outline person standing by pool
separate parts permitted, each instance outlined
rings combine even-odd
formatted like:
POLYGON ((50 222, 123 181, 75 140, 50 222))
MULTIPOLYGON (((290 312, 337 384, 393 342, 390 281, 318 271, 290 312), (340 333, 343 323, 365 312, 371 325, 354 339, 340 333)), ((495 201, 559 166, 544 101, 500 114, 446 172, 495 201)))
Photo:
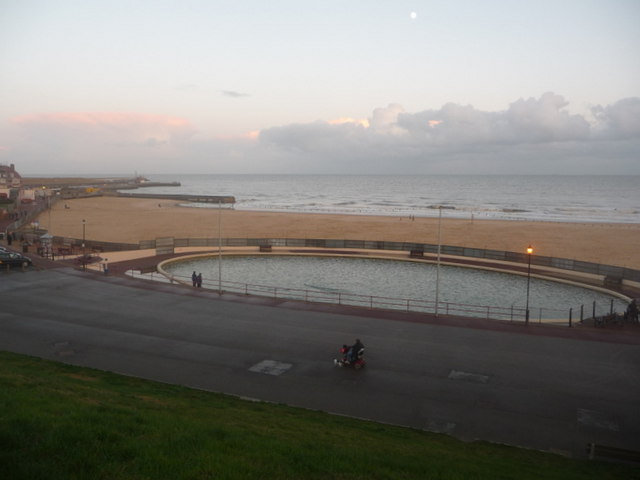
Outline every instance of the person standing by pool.
POLYGON ((635 299, 633 299, 629 304, 626 311, 626 316, 627 320, 638 323, 638 307, 635 299))

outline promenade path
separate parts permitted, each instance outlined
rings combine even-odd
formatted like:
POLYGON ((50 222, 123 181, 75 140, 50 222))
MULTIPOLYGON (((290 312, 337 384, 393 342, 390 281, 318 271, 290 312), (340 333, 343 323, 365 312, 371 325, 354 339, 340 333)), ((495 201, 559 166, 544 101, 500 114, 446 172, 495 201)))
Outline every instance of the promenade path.
POLYGON ((611 331, 582 328, 566 328, 426 316, 416 314, 377 312, 353 308, 230 295, 210 291, 78 270, 68 265, 39 261, 36 268, 0 273, 0 349, 191 387, 445 433, 466 440, 485 440, 584 457, 587 442, 640 450, 640 336, 637 331, 611 331), (331 361, 341 344, 359 337, 367 347, 367 367, 361 371, 336 368, 331 361))

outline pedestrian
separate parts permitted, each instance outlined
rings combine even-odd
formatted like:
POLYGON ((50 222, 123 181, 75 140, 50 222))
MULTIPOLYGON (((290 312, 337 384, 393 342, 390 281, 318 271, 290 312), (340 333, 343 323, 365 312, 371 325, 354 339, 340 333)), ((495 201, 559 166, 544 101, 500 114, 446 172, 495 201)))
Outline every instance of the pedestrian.
POLYGON ((632 299, 627 308, 626 313, 625 311, 625 316, 629 321, 638 323, 638 317, 639 313, 637 304, 635 299, 632 299))
POLYGON ((193 287, 196 287, 197 285, 197 275, 195 271, 193 271, 192 276, 192 281, 193 287))
POLYGON ((198 273, 197 278, 197 287, 200 288, 202 287, 202 274, 200 273, 198 273))

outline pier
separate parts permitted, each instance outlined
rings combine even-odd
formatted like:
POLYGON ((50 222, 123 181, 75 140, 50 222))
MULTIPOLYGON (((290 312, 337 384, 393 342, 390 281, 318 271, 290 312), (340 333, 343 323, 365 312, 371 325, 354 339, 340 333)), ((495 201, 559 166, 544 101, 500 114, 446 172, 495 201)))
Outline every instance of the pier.
POLYGON ((42 177, 24 178, 22 183, 31 188, 41 189, 45 188, 59 190, 60 198, 65 199, 84 198, 98 196, 111 196, 160 199, 167 199, 185 202, 223 204, 227 205, 237 203, 234 196, 180 194, 146 193, 132 193, 122 192, 122 190, 137 190, 141 188, 156 187, 177 187, 181 186, 180 182, 154 182, 139 176, 133 178, 111 177, 96 178, 74 177, 42 177))

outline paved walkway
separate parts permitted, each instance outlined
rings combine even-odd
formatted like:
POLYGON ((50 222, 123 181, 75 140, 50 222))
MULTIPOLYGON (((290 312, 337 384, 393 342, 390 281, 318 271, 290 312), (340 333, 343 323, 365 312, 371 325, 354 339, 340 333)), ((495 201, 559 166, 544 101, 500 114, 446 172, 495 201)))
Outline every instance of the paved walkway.
POLYGON ((84 272, 63 263, 38 260, 36 269, 0 273, 0 298, 8 299, 0 313, 0 348, 70 363, 209 390, 445 433, 467 440, 479 439, 560 452, 583 458, 587 442, 640 450, 640 362, 639 335, 634 331, 516 325, 504 322, 388 312, 223 294, 200 289, 84 272), (368 366, 362 371, 335 368, 331 361, 339 345, 361 337, 367 348, 368 366))
MULTIPOLYGON (((640 325, 626 325, 622 327, 595 328, 591 325, 575 322, 573 328, 562 327, 531 322, 530 329, 518 322, 501 321, 478 318, 447 315, 436 316, 432 314, 396 311, 372 310, 365 307, 288 301, 266 297, 259 297, 228 293, 224 293, 225 298, 229 301, 244 302, 269 306, 277 306, 286 303, 289 308, 311 311, 341 313, 349 315, 362 315, 393 320, 499 331, 511 332, 531 335, 590 340, 640 345, 640 325)), ((99 261, 86 265, 86 271, 103 276, 103 260, 109 264, 109 276, 126 276, 127 272, 134 270, 152 269, 161 262, 168 259, 196 254, 215 253, 211 247, 177 247, 174 254, 156 255, 155 249, 138 250, 102 253, 99 261)), ((31 254, 35 267, 41 269, 72 267, 80 269, 80 264, 74 255, 63 259, 59 257, 54 261, 31 254)), ((257 254, 255 247, 225 247, 222 253, 246 253, 257 254)), ((385 258, 392 257, 406 260, 406 252, 384 252, 385 258)), ((146 288, 154 288, 155 282, 138 280, 146 288)), ((381 251, 374 250, 360 252, 366 255, 379 256, 381 251)), ((636 297, 640 293, 631 288, 626 294, 636 297)), ((511 265, 504 265, 505 269, 515 268, 511 265)), ((314 254, 307 249, 307 254, 314 254)), ((279 249, 284 252, 289 249, 279 249)))

